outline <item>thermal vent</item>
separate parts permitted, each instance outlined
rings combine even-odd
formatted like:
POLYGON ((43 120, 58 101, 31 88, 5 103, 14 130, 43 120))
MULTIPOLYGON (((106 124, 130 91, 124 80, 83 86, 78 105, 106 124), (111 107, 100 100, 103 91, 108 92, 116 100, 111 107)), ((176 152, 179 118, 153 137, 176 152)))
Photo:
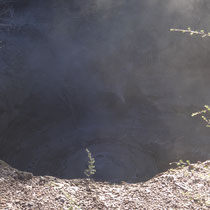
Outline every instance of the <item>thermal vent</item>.
POLYGON ((0 158, 19 169, 32 172, 36 175, 48 175, 71 179, 76 178, 86 178, 84 172, 88 165, 88 157, 85 149, 88 148, 95 160, 96 173, 92 177, 96 180, 115 182, 125 181, 132 182, 138 182, 147 180, 169 167, 169 163, 182 159, 194 161, 210 159, 209 130, 198 117, 192 118, 191 113, 201 110, 204 104, 209 104, 209 69, 210 39, 170 32, 170 28, 186 28, 190 26, 198 30, 202 29, 210 31, 209 18, 210 1, 185 0, 181 1, 167 0, 147 0, 143 1, 135 0, 91 0, 33 1, 24 1, 0 1, 0 134, 0 158))

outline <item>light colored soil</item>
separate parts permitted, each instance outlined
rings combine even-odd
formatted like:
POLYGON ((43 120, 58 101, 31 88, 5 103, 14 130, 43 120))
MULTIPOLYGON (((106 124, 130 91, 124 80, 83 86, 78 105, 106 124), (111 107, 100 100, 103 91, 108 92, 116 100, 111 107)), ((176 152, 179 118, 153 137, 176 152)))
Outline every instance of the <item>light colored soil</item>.
POLYGON ((127 183, 115 184, 97 182, 87 179, 64 180, 53 177, 45 176, 34 176, 31 174, 26 172, 22 172, 12 168, 1 160, 0 163, 0 209, 9 209, 13 210, 20 209, 39 209, 43 210, 64 209, 135 209, 210 209, 210 161, 208 161, 201 163, 192 164, 188 166, 171 169, 154 177, 148 181, 143 183, 131 184, 127 183))

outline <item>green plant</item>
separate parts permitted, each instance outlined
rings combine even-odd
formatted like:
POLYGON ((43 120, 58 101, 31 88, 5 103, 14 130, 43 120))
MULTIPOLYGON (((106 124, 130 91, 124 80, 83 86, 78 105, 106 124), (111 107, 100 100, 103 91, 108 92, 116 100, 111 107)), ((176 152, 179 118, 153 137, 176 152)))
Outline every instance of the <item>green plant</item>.
POLYGON ((201 116, 201 120, 202 119, 207 123, 206 126, 206 127, 210 127, 210 119, 207 118, 207 116, 204 116, 208 113, 206 112, 210 112, 210 106, 206 105, 204 105, 204 108, 206 108, 202 110, 191 114, 192 117, 199 115, 201 116))
MULTIPOLYGON (((201 37, 210 37, 210 32, 206 32, 203 30, 198 31, 196 30, 191 30, 191 29, 189 26, 187 30, 181 29, 170 29, 170 31, 175 32, 190 33, 190 35, 201 35, 201 37)), ((210 127, 210 118, 209 120, 207 116, 204 116, 208 113, 206 112, 210 112, 210 106, 206 105, 204 105, 204 108, 206 108, 202 110, 191 114, 192 117, 199 115, 201 115, 201 119, 205 121, 207 123, 206 126, 206 127, 210 127)))
POLYGON ((84 173, 87 177, 91 177, 90 176, 95 174, 95 171, 96 173, 94 162, 95 164, 95 160, 92 156, 91 152, 86 148, 86 151, 88 155, 89 161, 88 160, 89 165, 88 163, 88 167, 84 172, 84 173))
POLYGON ((188 160, 185 161, 185 162, 182 160, 180 160, 177 162, 168 163, 170 164, 168 165, 177 164, 175 165, 179 167, 180 165, 180 167, 189 166, 190 165, 190 161, 188 160))
POLYGON ((189 27, 186 29, 170 29, 170 31, 175 32, 189 33, 191 35, 201 35, 201 37, 204 37, 202 38, 206 37, 210 37, 210 32, 206 32, 203 30, 198 31, 196 30, 191 30, 191 28, 189 27))

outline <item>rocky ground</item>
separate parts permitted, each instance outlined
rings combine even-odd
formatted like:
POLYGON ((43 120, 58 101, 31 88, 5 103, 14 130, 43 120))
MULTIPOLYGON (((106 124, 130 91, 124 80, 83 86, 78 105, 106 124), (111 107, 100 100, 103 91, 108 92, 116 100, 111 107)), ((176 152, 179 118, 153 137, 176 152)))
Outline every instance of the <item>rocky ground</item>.
POLYGON ((31 173, 19 171, 11 167, 4 162, 0 160, 0 209, 48 209, 122 209, 206 209, 210 209, 210 161, 182 166, 172 168, 165 172, 158 175, 146 182, 133 184, 123 182, 120 184, 114 184, 99 182, 87 179, 78 179, 72 180, 60 179, 49 176, 33 176, 31 173))

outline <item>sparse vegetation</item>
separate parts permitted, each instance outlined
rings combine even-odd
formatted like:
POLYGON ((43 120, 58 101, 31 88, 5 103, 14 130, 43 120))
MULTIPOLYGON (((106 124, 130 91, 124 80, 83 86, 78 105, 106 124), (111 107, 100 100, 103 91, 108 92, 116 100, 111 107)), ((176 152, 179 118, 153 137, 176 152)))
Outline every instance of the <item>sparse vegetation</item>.
POLYGON ((198 31, 196 30, 191 30, 191 28, 189 27, 186 29, 170 29, 170 31, 175 32, 189 33, 191 35, 199 35, 204 38, 205 37, 210 37, 210 32, 206 32, 203 30, 198 31))
POLYGON ((84 173, 87 177, 91 177, 90 176, 95 174, 95 171, 96 173, 94 162, 95 164, 95 159, 93 158, 91 153, 87 148, 86 151, 88 155, 89 160, 88 163, 88 167, 84 172, 84 173))
MULTIPOLYGON (((183 29, 170 29, 170 31, 175 32, 189 33, 191 35, 201 35, 201 37, 210 37, 210 32, 206 32, 203 30, 197 31, 199 30, 191 30, 191 29, 189 26, 187 30, 183 29)), ((206 108, 202 110, 191 114, 192 117, 199 115, 202 117, 200 118, 206 122, 206 127, 210 127, 210 119, 206 116, 210 111, 210 106, 208 105, 204 105, 204 108, 206 108)))
POLYGON ((209 209, 210 205, 210 200, 209 196, 210 192, 209 186, 210 178, 210 161, 206 161, 202 163, 190 164, 190 166, 184 167, 179 167, 175 169, 164 172, 143 183, 128 183, 124 182, 120 184, 103 183, 85 179, 61 179, 49 176, 32 176, 31 180, 21 181, 16 178, 17 170, 9 166, 0 167, 0 194, 1 196, 0 209, 67 209, 71 210, 82 209, 143 209, 144 207, 147 209, 158 209, 162 208, 171 209, 209 209))
POLYGON ((202 117, 200 118, 205 121, 206 125, 206 127, 210 127, 210 119, 206 116, 209 112, 210 114, 210 106, 206 105, 204 105, 204 108, 206 108, 202 110, 194 113, 193 112, 191 116, 193 117, 198 115, 202 117))
MULTIPOLYGON (((194 35, 199 35, 203 38, 206 37, 210 37, 210 32, 206 32, 203 30, 197 31, 199 30, 193 30, 189 27, 186 29, 170 29, 170 31, 175 32, 189 33, 191 36, 194 35)), ((205 120, 206 126, 206 127, 210 127, 210 119, 206 116, 209 111, 210 113, 210 106, 206 105, 204 105, 204 108, 206 108, 202 110, 191 114, 192 117, 199 115, 204 122, 205 120)), ((178 162, 173 162, 168 164, 171 165, 175 164, 179 167, 182 167, 190 165, 190 161, 188 159, 185 163, 183 160, 179 160, 178 162)))
POLYGON ((168 164, 171 165, 176 164, 176 166, 181 167, 187 166, 190 165, 190 161, 188 160, 185 161, 185 162, 182 160, 177 161, 179 162, 173 162, 168 164))

